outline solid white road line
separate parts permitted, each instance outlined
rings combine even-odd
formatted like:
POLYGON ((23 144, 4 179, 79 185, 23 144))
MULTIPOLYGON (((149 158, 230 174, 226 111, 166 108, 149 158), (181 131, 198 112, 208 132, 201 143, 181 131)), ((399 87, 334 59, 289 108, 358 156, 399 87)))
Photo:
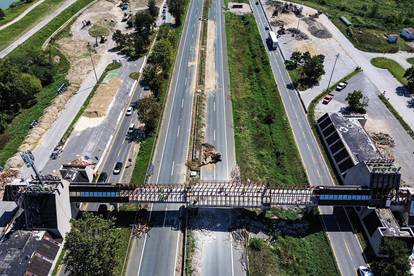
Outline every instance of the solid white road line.
POLYGON ((172 164, 170 177, 171 176, 175 173, 174 172, 175 162, 173 160, 172 164))
POLYGON ((180 126, 178 126, 177 134, 177 138, 179 136, 180 132, 180 126))

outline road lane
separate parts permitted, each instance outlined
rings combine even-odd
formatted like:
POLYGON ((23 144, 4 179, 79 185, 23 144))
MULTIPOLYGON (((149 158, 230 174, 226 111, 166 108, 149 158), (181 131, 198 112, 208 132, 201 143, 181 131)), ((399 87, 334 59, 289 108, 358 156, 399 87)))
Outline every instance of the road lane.
MULTIPOLYGON (((291 80, 285 68, 283 58, 279 49, 275 51, 269 51, 265 44, 267 33, 264 28, 269 25, 261 5, 255 5, 255 2, 250 1, 251 6, 257 22, 260 33, 268 53, 269 59, 288 118, 293 131, 294 135, 310 185, 314 186, 319 185, 335 185, 312 131, 298 94, 295 90, 290 88, 291 80)), ((342 275, 346 276, 351 275, 355 275, 356 268, 360 265, 366 265, 360 245, 351 228, 348 220, 343 218, 339 219, 335 213, 332 207, 321 207, 320 211, 323 223, 327 231, 327 235, 329 239, 339 268, 342 275)))

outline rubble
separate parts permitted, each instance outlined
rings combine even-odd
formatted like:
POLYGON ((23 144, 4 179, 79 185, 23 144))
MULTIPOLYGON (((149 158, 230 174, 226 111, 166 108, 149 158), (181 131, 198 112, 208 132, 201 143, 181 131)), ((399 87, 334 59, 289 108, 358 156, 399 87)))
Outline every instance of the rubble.
POLYGON ((308 31, 314 36, 318 38, 324 39, 331 38, 332 36, 330 32, 320 23, 316 21, 313 17, 306 17, 302 19, 308 26, 308 31))
POLYGON ((150 228, 148 224, 147 223, 139 222, 141 223, 134 224, 132 227, 132 235, 137 238, 139 239, 140 238, 144 235, 149 232, 150 228))
POLYGON ((395 145, 394 139, 388 134, 387 133, 379 132, 375 132, 371 134, 372 141, 373 140, 377 146, 385 146, 394 147, 395 145))
POLYGON ((206 143, 203 143, 202 146, 202 160, 201 164, 203 165, 210 164, 214 164, 220 161, 221 161, 221 153, 217 152, 214 146, 210 144, 206 143))
POLYGON ((287 31, 293 35, 294 35, 295 39, 298 40, 305 40, 309 39, 308 35, 307 35, 298 29, 296 28, 288 28, 287 31))

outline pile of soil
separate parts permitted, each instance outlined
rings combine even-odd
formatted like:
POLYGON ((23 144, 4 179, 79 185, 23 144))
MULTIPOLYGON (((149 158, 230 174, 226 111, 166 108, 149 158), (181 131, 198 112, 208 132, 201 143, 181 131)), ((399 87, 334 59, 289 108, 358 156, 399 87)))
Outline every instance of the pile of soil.
POLYGON ((316 19, 309 17, 307 17, 302 19, 308 26, 308 31, 315 37, 323 39, 332 38, 332 36, 330 32, 320 23, 315 20, 316 19))

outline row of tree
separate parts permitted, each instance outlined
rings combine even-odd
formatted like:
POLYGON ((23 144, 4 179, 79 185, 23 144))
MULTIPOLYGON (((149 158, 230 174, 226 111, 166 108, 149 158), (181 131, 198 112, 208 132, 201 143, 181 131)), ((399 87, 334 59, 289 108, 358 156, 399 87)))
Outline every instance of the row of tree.
POLYGON ((414 66, 410 67, 412 68, 407 69, 404 75, 404 76, 407 80, 407 84, 406 86, 410 93, 413 94, 414 94, 414 66))
POLYGON ((36 95, 41 91, 43 86, 50 84, 54 81, 55 68, 48 55, 40 51, 29 51, 22 54, 16 54, 9 58, 0 59, 0 133, 4 132, 9 122, 19 113, 21 109, 28 108, 36 103, 36 95))

